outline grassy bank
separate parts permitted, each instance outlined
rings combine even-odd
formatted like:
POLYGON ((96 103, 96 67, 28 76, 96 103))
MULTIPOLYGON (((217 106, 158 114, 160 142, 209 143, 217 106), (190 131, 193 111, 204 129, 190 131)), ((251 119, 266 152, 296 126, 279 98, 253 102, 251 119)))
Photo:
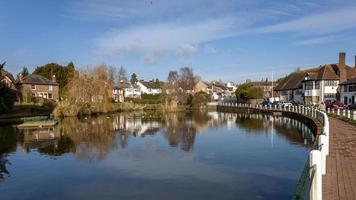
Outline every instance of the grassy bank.
POLYGON ((338 119, 339 119, 348 123, 354 126, 356 126, 356 120, 351 119, 347 117, 336 115, 337 114, 328 113, 328 116, 338 119))

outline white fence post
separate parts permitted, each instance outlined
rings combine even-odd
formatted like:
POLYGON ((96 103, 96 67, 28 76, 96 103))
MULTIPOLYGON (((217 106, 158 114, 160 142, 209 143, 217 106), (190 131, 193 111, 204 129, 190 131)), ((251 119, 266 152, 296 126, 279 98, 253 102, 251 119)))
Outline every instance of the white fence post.
POLYGON ((350 118, 351 118, 351 111, 349 110, 347 110, 347 117, 350 118))
POLYGON ((322 182, 321 163, 321 152, 318 150, 312 150, 309 155, 310 159, 310 176, 315 176, 310 178, 312 178, 312 180, 310 192, 310 200, 322 200, 322 182), (313 172, 314 170, 314 174, 313 172))
POLYGON ((321 153, 321 165, 322 163, 321 167, 322 175, 325 175, 326 173, 326 151, 325 149, 327 144, 326 137, 328 136, 324 135, 320 135, 318 141, 319 149, 321 153))

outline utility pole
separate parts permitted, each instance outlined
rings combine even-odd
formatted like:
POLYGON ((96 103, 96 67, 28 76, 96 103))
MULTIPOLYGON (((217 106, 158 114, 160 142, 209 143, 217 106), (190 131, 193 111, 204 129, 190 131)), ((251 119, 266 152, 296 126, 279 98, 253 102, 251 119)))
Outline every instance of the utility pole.
POLYGON ((272 91, 271 92, 273 101, 274 101, 274 97, 273 93, 274 89, 273 90, 274 86, 273 81, 274 83, 273 70, 272 72, 272 80, 271 78, 272 91))

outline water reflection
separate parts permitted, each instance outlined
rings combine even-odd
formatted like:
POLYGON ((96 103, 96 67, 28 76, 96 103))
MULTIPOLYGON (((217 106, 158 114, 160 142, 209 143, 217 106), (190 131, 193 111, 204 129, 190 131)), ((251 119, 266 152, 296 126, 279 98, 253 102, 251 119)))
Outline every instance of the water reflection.
POLYGON ((254 115, 234 114, 211 112, 212 113, 193 112, 189 113, 149 114, 138 113, 117 114, 85 118, 81 119, 75 118, 64 118, 55 128, 37 129, 17 129, 14 127, 0 127, 0 180, 3 180, 5 176, 9 174, 7 167, 11 164, 7 156, 16 151, 17 146, 28 153, 35 151, 43 155, 54 157, 70 154, 77 160, 83 160, 93 162, 99 162, 105 160, 110 153, 115 150, 127 149, 131 143, 129 139, 138 137, 143 138, 158 135, 162 136, 171 148, 176 148, 186 152, 193 151, 195 142, 198 134, 204 133, 208 129, 217 129, 224 126, 230 129, 237 127, 243 130, 247 135, 254 134, 264 134, 269 136, 271 129, 275 130, 276 134, 287 139, 290 143, 302 146, 311 144, 314 139, 309 129, 303 124, 292 119, 267 115, 254 115))
POLYGON ((0 128, 0 180, 1 182, 4 178, 4 176, 9 175, 9 171, 7 169, 7 165, 9 165, 11 164, 7 157, 9 154, 16 151, 17 141, 17 137, 15 133, 15 129, 11 127, 2 127, 4 128, 0 128))

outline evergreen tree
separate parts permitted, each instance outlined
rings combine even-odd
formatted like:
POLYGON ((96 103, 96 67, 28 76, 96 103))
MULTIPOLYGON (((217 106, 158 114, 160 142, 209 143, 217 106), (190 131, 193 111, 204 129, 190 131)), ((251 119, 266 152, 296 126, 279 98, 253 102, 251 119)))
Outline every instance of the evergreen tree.
POLYGON ((134 72, 131 76, 130 82, 132 83, 130 84, 134 84, 138 81, 137 76, 134 72))
POLYGON ((28 68, 24 66, 22 70, 17 76, 17 78, 19 78, 21 74, 23 78, 24 77, 25 77, 29 75, 29 73, 28 68))

